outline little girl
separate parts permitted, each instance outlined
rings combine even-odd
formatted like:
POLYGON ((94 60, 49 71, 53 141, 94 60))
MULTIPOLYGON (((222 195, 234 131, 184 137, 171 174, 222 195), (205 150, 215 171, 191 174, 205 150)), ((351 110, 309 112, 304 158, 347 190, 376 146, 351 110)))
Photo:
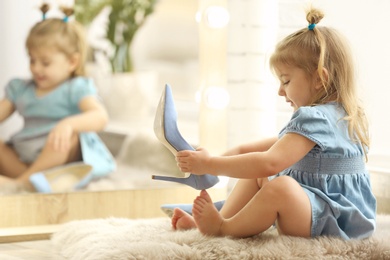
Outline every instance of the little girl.
POLYGON ((84 70, 86 51, 86 45, 82 28, 76 21, 68 21, 68 17, 73 13, 72 9, 64 9, 65 19, 46 19, 47 5, 41 7, 43 14, 43 20, 35 25, 30 31, 26 41, 26 45, 30 59, 31 80, 14 79, 9 82, 5 89, 5 98, 0 101, 0 122, 4 121, 16 111, 24 118, 24 127, 10 138, 9 142, 0 142, 0 178, 0 191, 7 186, 13 184, 28 190, 34 190, 29 180, 30 175, 56 166, 89 158, 94 158, 87 163, 94 163, 94 174, 103 175, 108 173, 114 166, 111 156, 94 132, 102 130, 108 121, 106 110, 98 99, 95 87, 92 81, 84 76, 84 70))
POLYGON ((365 166, 369 142, 367 120, 357 98, 353 66, 349 49, 340 35, 332 28, 316 26, 323 17, 323 12, 312 8, 307 14, 308 27, 300 30, 288 36, 280 42, 270 60, 270 65, 280 81, 279 95, 284 97, 294 110, 293 116, 277 137, 242 146, 229 151, 222 157, 211 157, 206 150, 201 148, 196 151, 182 151, 177 154, 177 161, 181 171, 201 175, 206 173, 214 175, 223 175, 240 179, 226 201, 220 212, 215 208, 209 195, 204 189, 194 201, 192 216, 179 208, 175 209, 172 218, 173 229, 198 228, 204 235, 248 237, 265 231, 275 224, 280 234, 304 237, 325 236, 337 236, 345 239, 369 237, 375 229, 376 201, 371 189, 369 175, 365 166))

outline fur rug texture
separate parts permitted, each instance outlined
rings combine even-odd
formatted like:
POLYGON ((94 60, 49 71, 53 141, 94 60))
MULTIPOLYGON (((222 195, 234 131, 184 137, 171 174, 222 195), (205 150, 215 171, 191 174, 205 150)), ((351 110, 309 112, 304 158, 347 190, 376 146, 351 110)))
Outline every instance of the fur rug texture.
POLYGON ((347 241, 336 238, 327 237, 309 238, 311 239, 283 236, 279 236, 274 228, 254 237, 242 239, 227 237, 206 237, 196 230, 182 231, 172 231, 169 218, 142 219, 134 220, 119 218, 114 218, 72 221, 64 224, 60 230, 52 235, 51 241, 57 252, 67 259, 78 260, 107 260, 140 259, 268 259, 384 259, 390 259, 390 215, 379 215, 377 219, 377 229, 373 237, 363 240, 351 240, 347 241))

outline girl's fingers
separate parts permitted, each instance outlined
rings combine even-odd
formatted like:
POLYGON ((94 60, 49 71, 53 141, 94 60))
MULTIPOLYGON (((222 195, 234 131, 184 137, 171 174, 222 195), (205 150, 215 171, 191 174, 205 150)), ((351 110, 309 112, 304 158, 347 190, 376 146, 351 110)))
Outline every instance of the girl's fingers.
POLYGON ((185 157, 189 156, 192 151, 188 150, 181 150, 183 151, 178 151, 176 155, 176 157, 185 157))

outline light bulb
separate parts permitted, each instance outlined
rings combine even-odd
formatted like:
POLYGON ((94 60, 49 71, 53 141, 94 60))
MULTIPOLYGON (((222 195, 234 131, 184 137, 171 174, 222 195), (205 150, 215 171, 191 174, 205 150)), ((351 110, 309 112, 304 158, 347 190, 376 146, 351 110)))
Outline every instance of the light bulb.
POLYGON ((213 86, 208 88, 207 89, 205 95, 206 100, 206 104, 209 108, 218 109, 225 109, 229 103, 230 100, 230 96, 226 89, 222 87, 213 86))
POLYGON ((222 28, 226 26, 228 24, 230 17, 229 13, 226 8, 225 8, 221 6, 210 6, 205 10, 206 20, 208 25, 212 28, 222 28))

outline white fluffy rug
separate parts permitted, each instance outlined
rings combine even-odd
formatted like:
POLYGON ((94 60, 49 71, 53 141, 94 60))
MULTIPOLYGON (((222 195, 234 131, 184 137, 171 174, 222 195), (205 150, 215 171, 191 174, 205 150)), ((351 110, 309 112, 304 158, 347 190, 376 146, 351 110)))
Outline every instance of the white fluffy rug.
POLYGON ((183 231, 172 231, 169 218, 144 219, 136 220, 117 218, 72 221, 63 225, 61 229, 53 235, 51 241, 58 253, 67 259, 78 260, 157 259, 299 259, 390 259, 390 216, 379 215, 378 220, 378 227, 373 237, 363 240, 356 240, 344 241, 340 239, 323 237, 308 239, 277 235, 276 230, 271 229, 260 235, 244 239, 237 239, 226 237, 209 237, 201 235, 197 230, 183 231))

